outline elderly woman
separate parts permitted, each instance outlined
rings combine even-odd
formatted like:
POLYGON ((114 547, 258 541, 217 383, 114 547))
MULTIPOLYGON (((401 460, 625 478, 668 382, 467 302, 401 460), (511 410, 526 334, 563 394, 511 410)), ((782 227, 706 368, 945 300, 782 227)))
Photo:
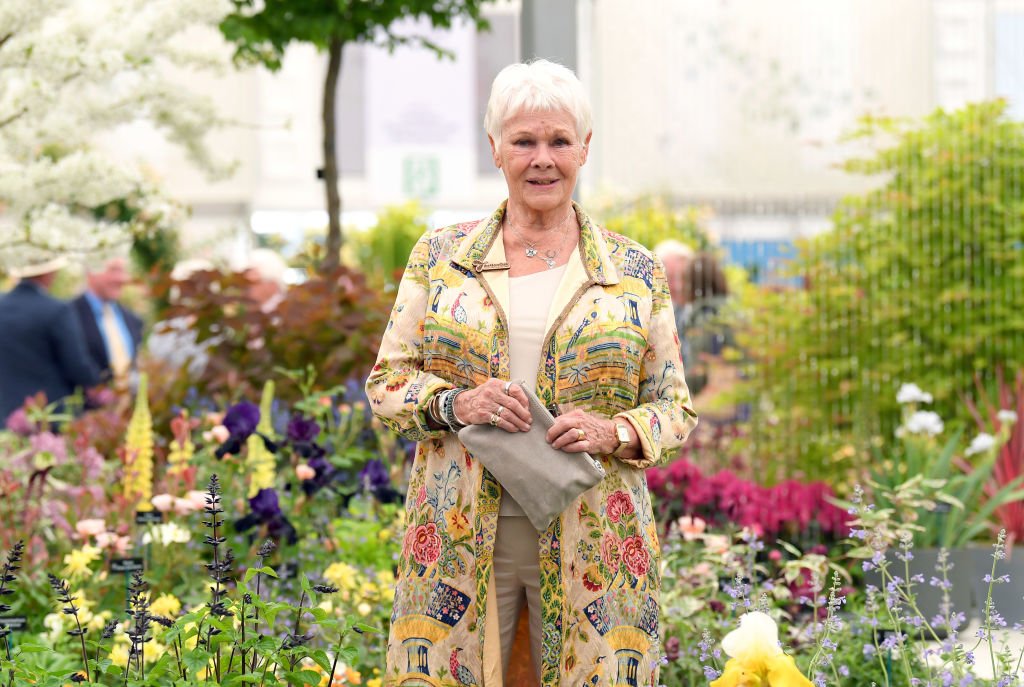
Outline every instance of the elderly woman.
POLYGON ((642 245, 598 227, 571 198, 580 168, 586 161, 591 134, 591 111, 582 85, 570 70, 543 60, 506 67, 494 80, 484 123, 496 164, 507 181, 508 197, 489 218, 426 232, 412 252, 367 390, 374 413, 393 430, 419 442, 410 478, 406 521, 384 681, 387 685, 501 686, 523 601, 528 607, 533 664, 542 685, 658 685, 659 544, 643 470, 683 442, 696 423, 685 384, 671 302, 662 265, 642 245), (588 452, 601 461, 608 475, 580 497, 540 534, 496 481, 460 443, 455 433, 463 425, 489 423, 511 434, 530 429, 527 395, 508 380, 524 380, 546 406, 565 409, 545 436, 552 447, 571 453, 588 452))

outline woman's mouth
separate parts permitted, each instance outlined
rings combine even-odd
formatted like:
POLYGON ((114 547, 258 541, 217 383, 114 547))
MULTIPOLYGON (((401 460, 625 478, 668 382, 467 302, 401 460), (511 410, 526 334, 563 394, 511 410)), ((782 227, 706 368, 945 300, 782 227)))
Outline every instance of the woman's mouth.
POLYGON ((557 183, 557 180, 528 180, 529 184, 540 187, 548 187, 552 186, 557 183))

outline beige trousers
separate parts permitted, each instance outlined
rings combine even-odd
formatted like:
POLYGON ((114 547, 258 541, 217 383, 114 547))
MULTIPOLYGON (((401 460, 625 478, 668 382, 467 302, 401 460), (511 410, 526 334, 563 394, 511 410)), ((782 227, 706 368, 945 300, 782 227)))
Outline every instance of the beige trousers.
POLYGON ((503 675, 507 677, 511 653, 523 602, 528 605, 530 644, 534 670, 539 682, 542 636, 539 556, 539 535, 527 517, 506 516, 498 518, 492 572, 494 581, 500 631, 503 675))

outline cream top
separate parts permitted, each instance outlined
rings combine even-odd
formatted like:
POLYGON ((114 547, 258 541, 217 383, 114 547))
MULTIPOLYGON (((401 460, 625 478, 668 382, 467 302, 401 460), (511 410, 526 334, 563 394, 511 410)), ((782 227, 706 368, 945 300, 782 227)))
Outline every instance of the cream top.
MULTIPOLYGON (((524 276, 509 278, 509 321, 510 374, 513 381, 523 380, 531 391, 535 392, 538 369, 542 358, 545 330, 552 301, 566 270, 566 264, 559 267, 524 276)), ((504 490, 499 515, 504 516, 525 516, 524 510, 504 490)))

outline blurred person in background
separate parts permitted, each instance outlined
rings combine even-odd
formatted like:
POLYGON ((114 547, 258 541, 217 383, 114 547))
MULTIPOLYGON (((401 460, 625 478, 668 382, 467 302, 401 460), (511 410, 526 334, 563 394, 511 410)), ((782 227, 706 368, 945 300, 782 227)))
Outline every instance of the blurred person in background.
POLYGON ((684 377, 668 285, 661 261, 638 243, 597 226, 572 198, 580 168, 586 162, 591 134, 591 111, 584 87, 570 69, 542 60, 503 68, 493 83, 484 123, 495 164, 504 175, 509 197, 488 218, 425 232, 412 251, 366 390, 374 414, 390 428, 419 443, 412 468, 384 685, 500 685, 511 664, 526 663, 524 656, 511 656, 521 609, 527 608, 533 673, 544 687, 592 684, 658 684, 660 546, 643 470, 683 443, 696 423, 684 377), (600 459, 608 475, 578 498, 540 534, 522 509, 460 443, 456 431, 469 424, 487 424, 509 433, 528 431, 532 421, 526 394, 513 380, 534 391, 544 406, 565 409, 544 437, 553 448, 570 453, 587 452, 600 459))
POLYGON ((0 297, 0 419, 2 423, 29 398, 42 391, 50 403, 57 402, 58 411, 64 410, 62 401, 79 389, 87 389, 100 383, 100 373, 88 354, 80 322, 71 305, 48 294, 58 273, 68 263, 63 257, 22 266, 11 273, 21 281, 9 292, 0 297))
POLYGON ((688 275, 688 267, 695 254, 691 247, 679 241, 672 239, 661 241, 654 249, 654 253, 663 263, 674 308, 679 312, 686 303, 684 282, 688 275))
POLYGON ((88 352, 94 364, 100 371, 102 381, 117 387, 127 387, 129 380, 129 375, 134 366, 142 340, 143 323, 141 318, 119 302, 125 286, 131 280, 126 259, 119 256, 108 259, 98 266, 87 263, 85 277, 86 287, 83 293, 71 302, 79 320, 88 352))
POLYGON ((683 358, 687 382, 697 405, 709 420, 708 407, 713 399, 734 384, 737 378, 736 366, 725 360, 724 354, 728 348, 737 349, 732 329, 723 318, 730 294, 726 273, 718 259, 712 253, 702 252, 690 258, 683 283, 684 304, 679 319, 679 335, 683 345, 683 358))

